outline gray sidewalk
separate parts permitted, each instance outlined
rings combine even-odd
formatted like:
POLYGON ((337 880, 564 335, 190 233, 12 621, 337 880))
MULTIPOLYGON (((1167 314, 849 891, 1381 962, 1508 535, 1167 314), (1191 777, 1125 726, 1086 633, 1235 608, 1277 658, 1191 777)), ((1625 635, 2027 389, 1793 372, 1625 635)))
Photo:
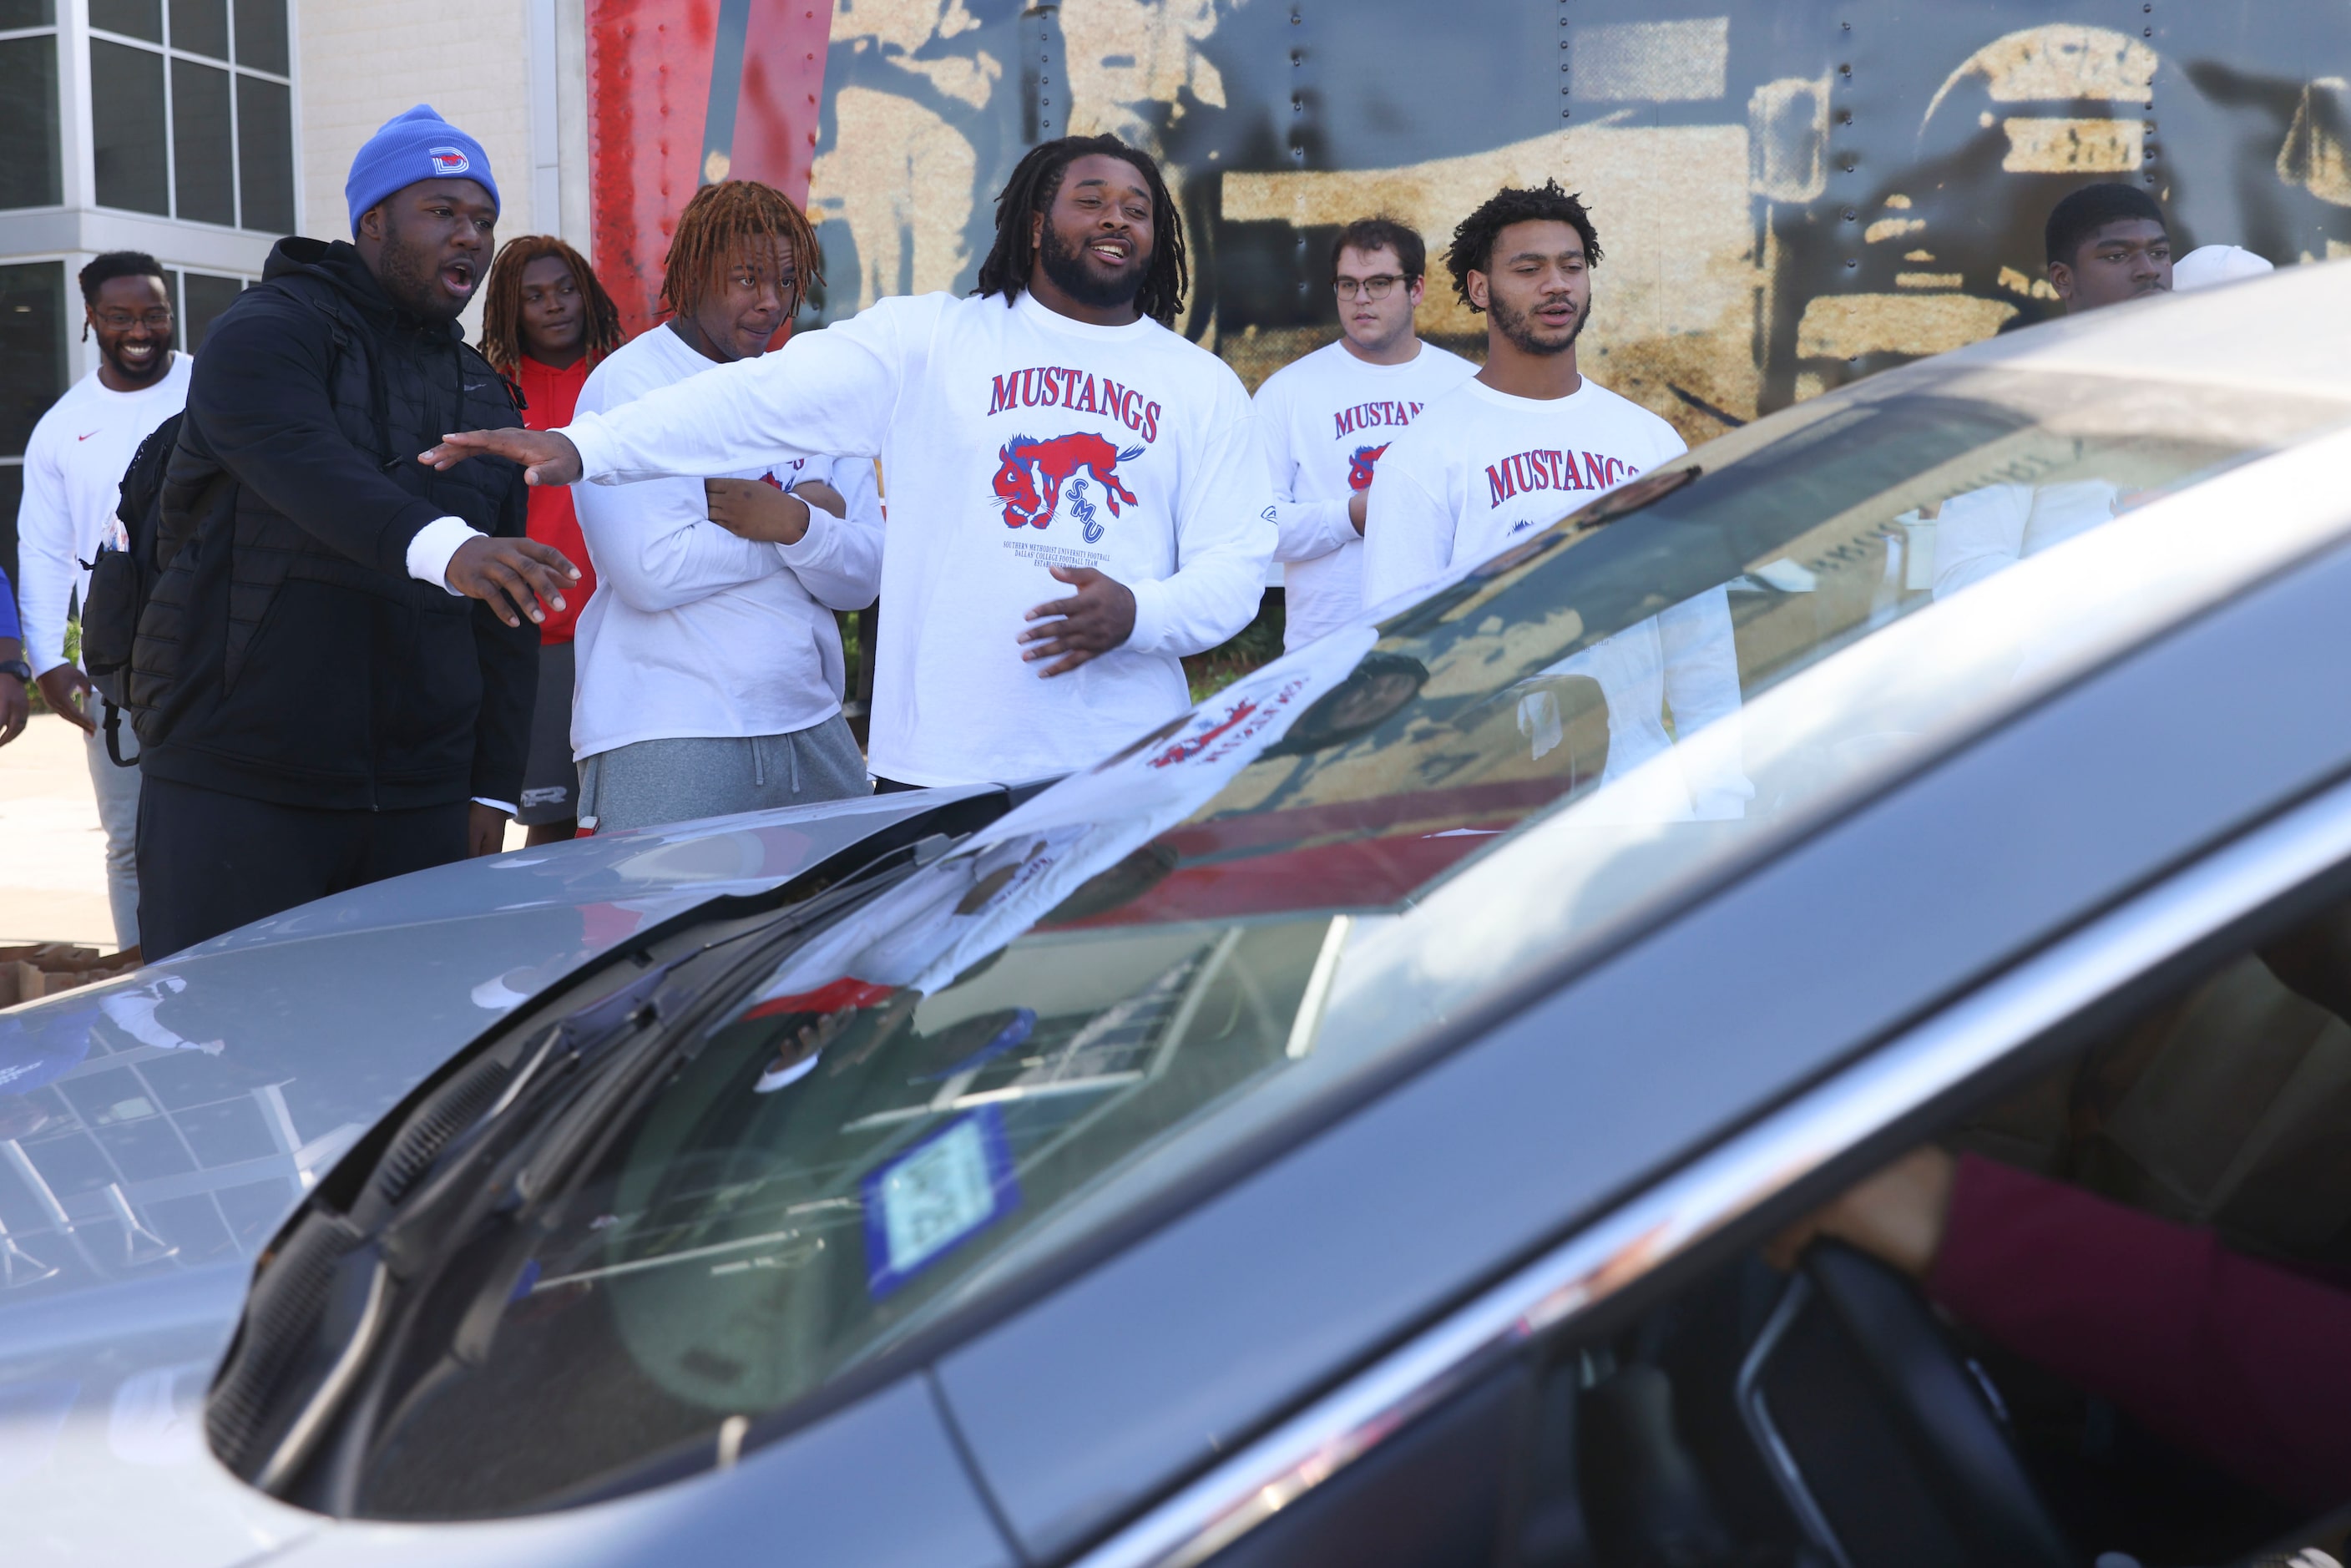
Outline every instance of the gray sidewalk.
POLYGON ((60 717, 46 713, 34 716, 25 734, 0 750, 0 944, 60 940, 113 950, 114 931, 106 892, 104 846, 80 733, 60 717))

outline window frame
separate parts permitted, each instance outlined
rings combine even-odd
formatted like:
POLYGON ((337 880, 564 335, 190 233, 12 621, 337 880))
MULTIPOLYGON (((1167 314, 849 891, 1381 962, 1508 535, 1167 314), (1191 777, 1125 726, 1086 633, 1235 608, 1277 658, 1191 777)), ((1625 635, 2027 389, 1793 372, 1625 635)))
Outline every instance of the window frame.
MULTIPOLYGON (((82 89, 71 113, 80 120, 89 204, 94 210, 188 225, 212 231, 246 235, 276 233, 274 228, 247 225, 239 76, 274 84, 287 90, 290 110, 287 152, 291 178, 294 209, 287 233, 300 233, 303 217, 298 74, 299 54, 295 5, 285 0, 288 70, 282 74, 246 65, 237 59, 235 3, 225 0, 227 48, 225 58, 173 45, 170 3, 160 4, 162 43, 106 29, 87 22, 87 7, 76 7, 76 24, 70 30, 78 46, 76 66, 82 89), (162 213, 108 205, 98 199, 94 162, 94 127, 90 122, 95 88, 89 45, 102 41, 162 57, 166 204, 162 213), (174 117, 173 64, 180 61, 225 71, 230 78, 228 125, 233 223, 227 224, 181 216, 177 132, 174 117)), ((62 36, 69 30, 62 24, 52 29, 62 36)))
POLYGON ((20 207, 0 207, 0 219, 19 214, 55 212, 71 204, 73 175, 79 146, 73 137, 77 117, 86 120, 85 99, 77 100, 75 89, 76 67, 67 57, 63 45, 70 31, 67 17, 58 15, 62 4, 52 4, 52 19, 47 25, 0 29, 0 44, 45 36, 52 41, 52 85, 58 121, 53 151, 56 158, 56 175, 60 202, 20 207))
POLYGON ((1604 1308, 1629 1306, 1768 1232, 1772 1223, 1827 1197, 1927 1129, 1957 1098, 1980 1093, 1993 1082, 2044 1067, 2082 1022, 2261 924, 2351 874, 2351 780, 2339 779, 2312 797, 2206 853, 1979 987, 1618 1207, 1361 1373, 1144 1514, 1079 1560, 1079 1568, 1188 1568, 1207 1562, 1393 1436, 1541 1341, 1572 1331, 1604 1308))

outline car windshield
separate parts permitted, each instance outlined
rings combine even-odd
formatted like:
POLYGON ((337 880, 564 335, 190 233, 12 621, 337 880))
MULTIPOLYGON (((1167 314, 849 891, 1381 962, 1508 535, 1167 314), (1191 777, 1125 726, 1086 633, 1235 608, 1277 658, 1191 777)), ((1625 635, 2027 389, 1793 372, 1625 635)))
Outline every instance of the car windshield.
POLYGON ((486 1348, 392 1433, 368 1489, 384 1511, 429 1496, 474 1512, 549 1497, 740 1416, 777 1410, 1146 1201, 1212 1158, 1577 949, 1596 933, 1862 796, 1866 788, 2162 622, 2329 536, 2331 469, 2272 480, 2347 411, 2312 397, 1991 365, 1885 377, 1747 427, 1593 503, 1419 598, 1251 673, 1183 718, 1039 796, 800 945, 618 1128, 548 1229, 486 1348))

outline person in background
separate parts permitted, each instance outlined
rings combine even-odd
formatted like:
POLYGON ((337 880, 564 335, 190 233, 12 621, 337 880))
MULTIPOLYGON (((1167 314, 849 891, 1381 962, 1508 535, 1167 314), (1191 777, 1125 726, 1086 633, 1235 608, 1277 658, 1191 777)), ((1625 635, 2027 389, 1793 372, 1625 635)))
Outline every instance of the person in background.
POLYGON ((2171 246, 2164 213, 2155 199, 2137 185, 2105 181, 2070 192, 2053 207, 2043 230, 2047 277, 2069 315, 2171 290, 2173 285, 2171 246))
POLYGON ((2351 1427, 2340 1414, 2351 1393, 2351 1295, 2338 1286, 2228 1249, 2210 1228, 2179 1225, 2068 1185, 1972 1154, 1956 1156, 1930 1145, 1903 1156, 1774 1239, 1767 1254, 1783 1270, 1819 1235, 1847 1242, 1910 1276, 1938 1306, 2009 1351, 2130 1414, 2152 1429, 2264 1491, 2302 1507, 2335 1508, 2351 1490, 2351 1427))
POLYGON ((422 471, 407 455, 453 424, 519 424, 507 385, 465 341, 457 322, 490 261, 499 194, 480 144, 422 104, 387 122, 357 153, 345 186, 352 243, 287 237, 207 335, 162 490, 158 546, 162 570, 141 616, 126 681, 145 751, 137 845, 146 956, 155 958, 329 894, 499 848, 520 785, 537 673, 537 622, 562 608, 578 575, 559 551, 526 538, 522 475, 501 462, 445 478, 422 471))
POLYGON ((0 747, 18 737, 26 727, 30 716, 29 687, 33 674, 22 655, 21 632, 13 588, 4 569, 0 570, 0 747))
POLYGON ((1367 494, 1379 459, 1394 438, 1426 404, 1476 373, 1474 363, 1416 338, 1414 315, 1425 294, 1426 249, 1419 234, 1393 219, 1373 216, 1346 225, 1332 242, 1332 267, 1342 333, 1341 339, 1284 367, 1265 381, 1253 400, 1264 427, 1280 522, 1275 558, 1285 562, 1286 650, 1295 649, 1353 618, 1363 603, 1363 543, 1367 494))
MULTIPOLYGON (((517 388, 526 428, 548 430, 569 423, 590 371, 624 341, 617 308, 584 257, 559 237, 529 235, 506 243, 493 264, 486 287, 480 350, 490 364, 517 388)), ((559 841, 574 836, 579 782, 570 742, 576 623, 596 588, 594 573, 568 487, 535 487, 528 491, 528 537, 559 551, 582 571, 563 609, 541 622, 538 684, 517 821, 527 828, 529 845, 559 841)))
POLYGON ((2275 270, 2267 259, 2243 247, 2228 245, 2211 245, 2196 248, 2173 265, 2172 286, 2175 291, 2187 291, 2264 276, 2275 270))
MULTIPOLYGON (((1556 522, 1606 490, 1681 455, 1687 446, 1667 422, 1582 375, 1575 347, 1592 309, 1592 271, 1603 253, 1581 200, 1548 181, 1541 189, 1503 189, 1458 225, 1446 260, 1461 299, 1489 320, 1486 366, 1428 406, 1388 447, 1368 497, 1364 597, 1369 605, 1389 601, 1479 561, 1556 522)), ((1708 725, 1735 717, 1742 703, 1727 591, 1719 586, 1626 627, 1541 674, 1592 678, 1606 702, 1610 747, 1603 780, 1613 784, 1708 725)), ((1736 764, 1695 766, 1676 747, 1687 771, 1677 780, 1661 770, 1645 776, 1655 794, 1616 797, 1636 820, 1738 819, 1754 790, 1736 764)), ((1540 694, 1529 694, 1518 719, 1537 759, 1553 747, 1560 720, 1540 694)))
MULTIPOLYGON (((863 608, 876 597, 883 544, 872 464, 799 455, 713 479, 674 478, 621 488, 580 486, 571 493, 601 586, 579 622, 578 694, 570 734, 580 766, 580 820, 603 831, 870 794, 864 761, 841 709, 846 664, 834 611, 863 608)), ((716 366, 758 360, 795 314, 820 264, 813 234, 802 212, 779 192, 756 182, 728 181, 698 189, 679 217, 665 261, 662 298, 671 319, 615 351, 590 374, 577 403, 580 414, 607 413, 716 366)))
POLYGON ((1155 160, 1115 138, 1093 135, 1045 141, 1022 156, 998 203, 995 244, 978 269, 977 294, 887 298, 847 321, 797 337, 779 352, 726 365, 604 413, 582 413, 566 431, 464 433, 419 456, 438 468, 488 452, 528 463, 533 483, 611 482, 731 470, 817 452, 881 459, 891 486, 870 765, 885 788, 1044 779, 1090 765, 1189 707, 1181 656, 1226 642, 1257 614, 1275 533, 1272 496, 1253 410, 1232 369, 1172 329, 1187 282, 1180 215, 1155 160), (1040 604, 1049 579, 1071 591, 1040 604))
POLYGON ((42 416, 26 444, 18 520, 25 644, 37 680, 48 706, 84 732, 89 766, 105 835, 109 900, 119 946, 127 949, 141 942, 135 841, 141 779, 135 737, 119 726, 117 743, 128 766, 114 762, 98 722, 99 698, 65 644, 71 607, 88 597, 90 563, 101 549, 127 543, 117 512, 121 477, 143 438, 184 406, 192 358, 172 350, 173 310, 162 268, 152 256, 135 252, 111 252, 96 256, 78 276, 86 308, 84 338, 95 340, 99 363, 42 416))
MULTIPOLYGON (((2171 291, 2175 283, 2168 227, 2160 205, 2139 187, 2116 182, 2083 186, 2058 201, 2045 223, 2044 238, 2048 277, 2070 315, 2171 291)), ((1933 595, 1938 601, 1996 574, 2021 559, 2112 520, 2122 491, 2108 480, 2093 478, 2043 485, 1999 485, 1966 493, 1944 502, 1937 524, 1933 595)))

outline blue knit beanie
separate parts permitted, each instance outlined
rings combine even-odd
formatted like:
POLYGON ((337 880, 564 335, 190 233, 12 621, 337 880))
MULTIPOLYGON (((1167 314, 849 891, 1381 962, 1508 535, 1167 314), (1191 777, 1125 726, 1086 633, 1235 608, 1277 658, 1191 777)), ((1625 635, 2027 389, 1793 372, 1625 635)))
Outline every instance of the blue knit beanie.
POLYGON ((361 215, 389 196, 413 183, 437 178, 468 178, 485 186, 495 206, 501 200, 485 151, 475 140, 444 121, 431 106, 420 104, 387 121, 356 154, 345 186, 349 215, 354 236, 361 215))

